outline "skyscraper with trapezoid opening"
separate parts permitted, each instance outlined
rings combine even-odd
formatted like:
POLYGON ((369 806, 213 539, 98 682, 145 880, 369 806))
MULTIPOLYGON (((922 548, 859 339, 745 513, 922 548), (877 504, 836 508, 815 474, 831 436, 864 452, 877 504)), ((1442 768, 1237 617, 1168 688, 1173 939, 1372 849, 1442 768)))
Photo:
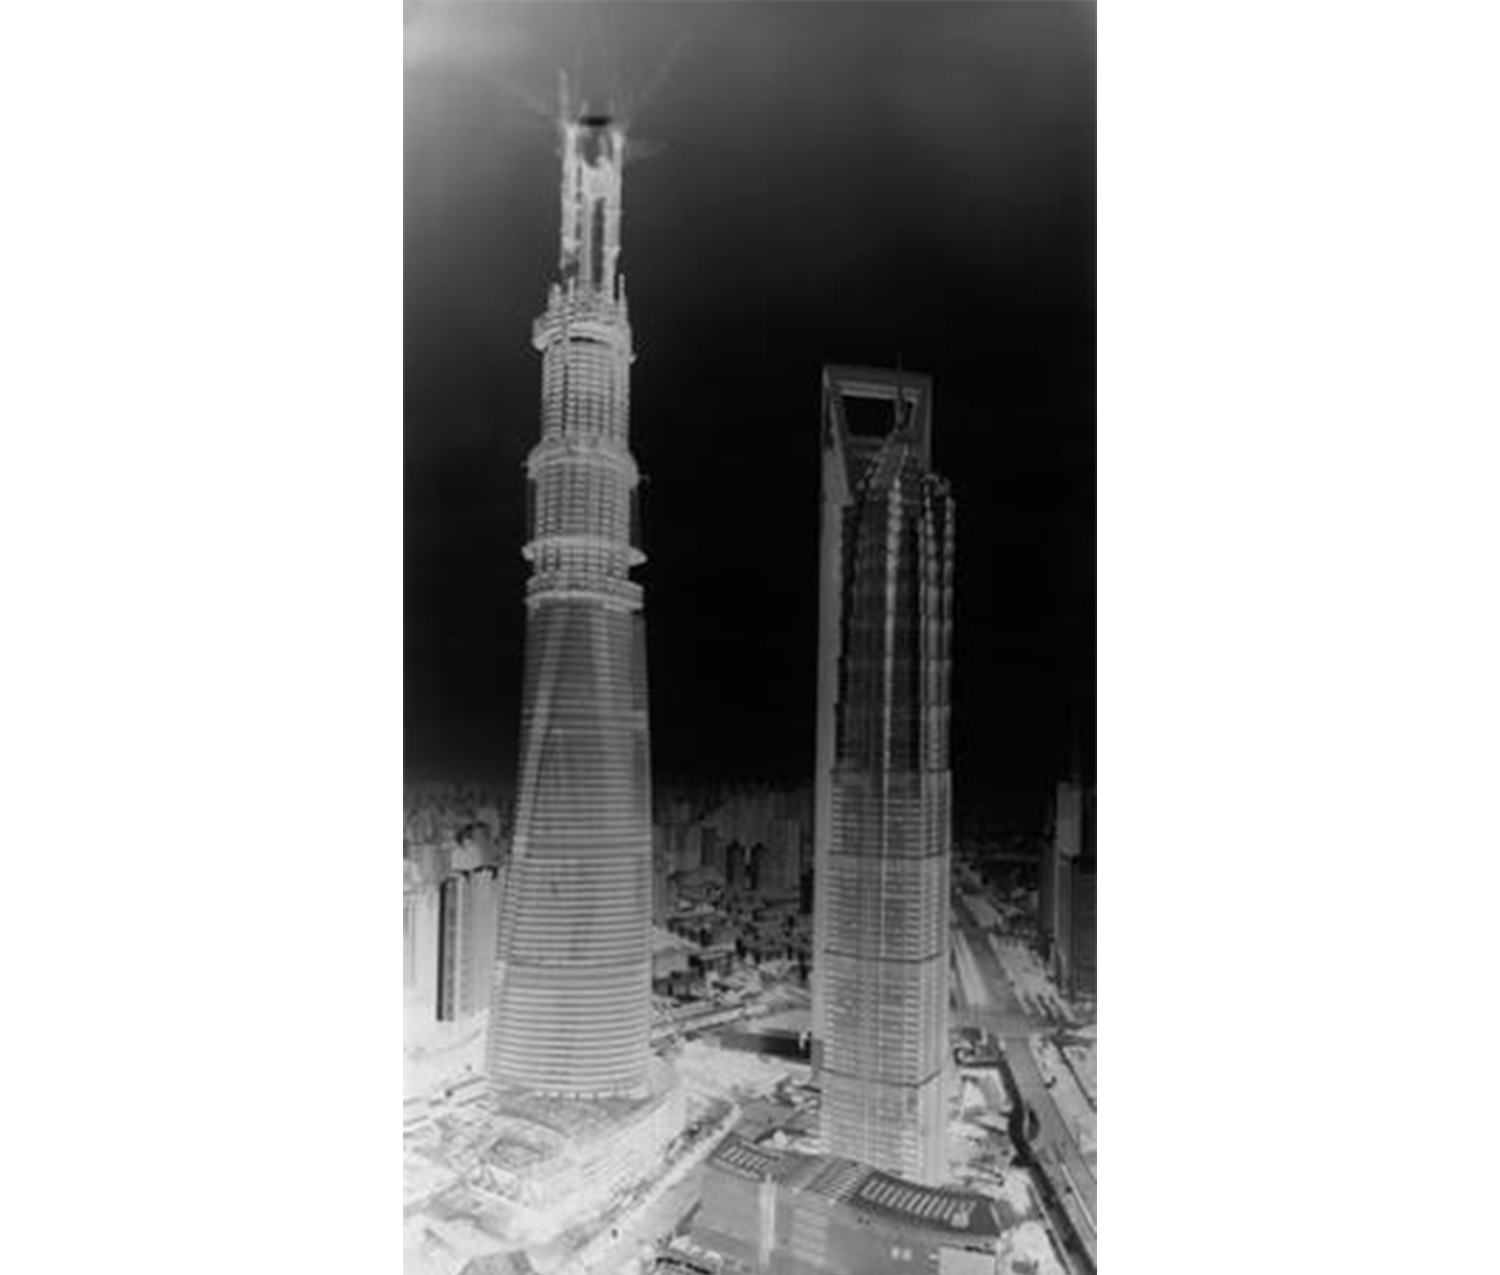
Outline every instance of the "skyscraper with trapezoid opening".
POLYGON ((954 510, 947 483, 931 471, 931 380, 925 376, 867 368, 829 367, 824 369, 822 425, 823 482, 815 815, 814 1060, 822 1089, 821 1142, 826 1153, 860 1161, 916 1182, 939 1184, 946 1177, 946 1110, 943 1075, 947 1051, 951 813, 949 741, 954 510))

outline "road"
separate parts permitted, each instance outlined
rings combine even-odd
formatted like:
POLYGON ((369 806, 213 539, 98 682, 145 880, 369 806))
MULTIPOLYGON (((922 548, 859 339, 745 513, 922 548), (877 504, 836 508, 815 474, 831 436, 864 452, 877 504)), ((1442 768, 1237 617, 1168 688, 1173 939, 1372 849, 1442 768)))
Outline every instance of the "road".
POLYGON ((631 1261, 639 1256, 643 1242, 653 1242, 671 1233, 682 1218, 698 1202, 707 1158, 739 1120, 742 1110, 736 1105, 726 1111, 714 1127, 707 1131, 666 1174, 649 1188, 649 1201, 640 1203, 612 1222, 611 1229, 597 1237, 566 1266, 564 1275, 615 1275, 630 1268, 631 1261))
POLYGON ((960 966, 977 971, 984 988, 976 996, 961 977, 957 982, 959 1006, 954 1018, 958 1024, 983 1028, 999 1039, 1022 1102, 1035 1114, 1036 1133, 1029 1139, 1037 1164, 1046 1172, 1091 1261, 1096 1261, 1096 1179, 1051 1095, 1038 1068, 1029 1043, 1031 1037, 1056 1028, 1054 1021, 1030 1017, 1020 1002, 986 936, 963 905, 954 908, 954 951, 960 966))
POLYGON ((1089 1235, 1080 1235, 1088 1242, 1092 1236, 1096 1211, 1096 1180, 1093 1172, 1080 1152, 1070 1130, 1060 1114, 1042 1077, 1026 1039, 1002 1040, 1008 1062, 1023 1102, 1036 1114, 1038 1128, 1032 1144, 1040 1162, 1060 1165, 1066 1170, 1064 1182, 1072 1186, 1071 1192, 1061 1182, 1057 1185, 1066 1194, 1075 1194, 1086 1214, 1085 1223, 1089 1235))
POLYGON ((673 1185, 657 1194, 648 1207, 628 1218, 622 1227, 617 1222, 618 1238, 606 1242, 601 1239, 600 1247, 574 1262, 567 1271, 581 1275, 617 1275, 628 1268, 631 1260, 639 1256, 643 1242, 653 1242, 671 1233, 698 1200, 705 1168, 700 1162, 673 1185))

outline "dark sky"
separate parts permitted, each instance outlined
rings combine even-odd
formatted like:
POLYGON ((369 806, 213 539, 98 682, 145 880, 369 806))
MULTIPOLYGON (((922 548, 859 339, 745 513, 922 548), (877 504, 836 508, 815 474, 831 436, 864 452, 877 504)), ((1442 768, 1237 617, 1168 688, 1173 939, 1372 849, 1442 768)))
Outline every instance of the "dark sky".
POLYGON ((906 366, 934 376, 935 466, 952 481, 958 512, 953 752, 959 809, 1029 809, 1066 762, 1079 721, 1092 756, 1095 597, 1094 8, 1085 5, 942 3, 652 3, 417 6, 408 10, 405 94, 405 744, 408 775, 509 778, 516 750, 524 625, 523 459, 537 438, 540 364, 528 337, 555 272, 559 211, 555 137, 533 103, 554 101, 557 68, 579 63, 598 87, 607 51, 626 87, 643 85, 684 32, 688 38, 631 130, 661 149, 626 172, 622 255, 638 357, 633 369, 632 447, 642 467, 654 765, 658 774, 811 780, 815 689, 820 373, 825 361, 906 366))

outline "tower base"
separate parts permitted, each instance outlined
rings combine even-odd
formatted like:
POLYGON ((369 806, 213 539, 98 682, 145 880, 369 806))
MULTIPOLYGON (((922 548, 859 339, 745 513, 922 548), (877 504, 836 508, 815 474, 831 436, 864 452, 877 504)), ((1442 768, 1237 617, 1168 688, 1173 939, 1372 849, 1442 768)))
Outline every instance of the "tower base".
POLYGON ((510 1202, 516 1240, 541 1244, 575 1227, 585 1226, 604 1212, 614 1198, 659 1170, 670 1144, 684 1131, 687 1116, 685 1093, 670 1065, 653 1058, 649 1091, 641 1098, 565 1098, 521 1089, 494 1087, 481 1103, 488 1129, 487 1144, 470 1182, 474 1188, 510 1202))

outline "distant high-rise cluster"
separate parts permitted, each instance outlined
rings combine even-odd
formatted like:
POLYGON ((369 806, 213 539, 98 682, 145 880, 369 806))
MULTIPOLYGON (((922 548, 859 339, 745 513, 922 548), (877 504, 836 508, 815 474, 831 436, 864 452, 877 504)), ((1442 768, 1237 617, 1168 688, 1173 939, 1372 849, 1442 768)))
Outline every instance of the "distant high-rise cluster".
POLYGON ((947 484, 931 470, 931 382, 924 375, 831 366, 823 373, 823 487, 815 843, 814 1057, 822 1089, 822 1137, 825 1150, 921 1182, 939 1182, 946 1174, 944 1067, 947 1049, 951 816, 949 738, 954 512, 947 484))
MULTIPOLYGON (((811 793, 805 788, 790 790, 746 786, 742 788, 671 794, 659 803, 654 831, 659 871, 671 882, 715 880, 728 891, 754 894, 770 899, 801 898, 804 875, 811 870, 811 793)), ((665 886, 669 904, 678 891, 665 886)))
POLYGON ((623 280, 618 268, 625 130, 617 120, 584 110, 564 118, 560 276, 534 329, 534 344, 542 354, 542 436, 527 460, 531 490, 527 640, 512 860, 502 914, 487 1049, 487 1073, 500 1085, 549 1093, 599 1096, 640 1094, 649 1086, 652 854, 643 590, 629 574, 644 559, 634 537, 637 467, 629 449, 629 369, 634 356, 623 280))
POLYGON ((408 1011, 416 1025, 465 1020, 487 1008, 491 994, 498 919, 505 878, 505 866, 490 863, 452 869, 440 877, 425 875, 419 863, 407 859, 404 889, 404 974, 408 1011))
POLYGON ((414 1027, 465 1020, 489 1007, 499 905, 505 877, 507 810, 490 793, 457 785, 431 785, 407 789, 404 855, 404 974, 407 1015, 414 1027))

